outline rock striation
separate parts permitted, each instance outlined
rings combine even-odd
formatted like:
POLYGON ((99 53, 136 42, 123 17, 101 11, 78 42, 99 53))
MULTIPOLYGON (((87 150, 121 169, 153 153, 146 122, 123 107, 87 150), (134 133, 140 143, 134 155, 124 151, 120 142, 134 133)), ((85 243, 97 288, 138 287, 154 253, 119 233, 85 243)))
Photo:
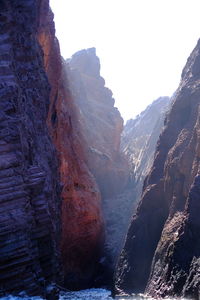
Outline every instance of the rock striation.
POLYGON ((63 284, 63 274, 65 287, 76 289, 89 287, 92 283, 104 237, 100 194, 94 178, 86 164, 84 142, 79 121, 79 112, 69 90, 67 77, 60 54, 58 42, 55 37, 55 30, 53 20, 53 15, 49 8, 49 0, 1 0, 0 5, 0 89, 1 100, 0 127, 0 200, 1 204, 0 215, 0 294, 19 292, 23 290, 32 295, 40 294, 45 297, 45 287, 52 282, 63 284))
POLYGON ((165 128, 159 139, 153 165, 145 181, 142 197, 128 232, 125 245, 120 257, 116 274, 115 290, 117 294, 123 293, 144 292, 154 297, 181 296, 191 297, 197 300, 200 296, 200 265, 199 220, 198 216, 199 202, 199 145, 200 141, 199 130, 200 80, 200 40, 190 56, 182 73, 180 85, 175 94, 171 110, 165 122, 165 128))
POLYGON ((38 26, 38 6, 41 1, 23 0, 12 1, 2 0, 0 4, 0 95, 1 101, 0 108, 0 295, 9 292, 18 292, 24 290, 29 294, 44 294, 44 287, 53 281, 59 280, 60 274, 59 258, 60 216, 60 208, 61 203, 59 195, 60 188, 57 167, 56 153, 48 133, 46 122, 48 112, 50 88, 43 66, 42 52, 36 37, 38 26))
POLYGON ((138 202, 141 195, 143 184, 145 178, 148 174, 152 166, 157 142, 160 134, 163 129, 165 120, 166 114, 169 109, 171 102, 171 98, 167 97, 161 97, 151 103, 143 112, 134 119, 128 120, 124 128, 122 135, 121 146, 121 150, 125 155, 129 163, 130 177, 130 181, 133 187, 135 201, 138 202))

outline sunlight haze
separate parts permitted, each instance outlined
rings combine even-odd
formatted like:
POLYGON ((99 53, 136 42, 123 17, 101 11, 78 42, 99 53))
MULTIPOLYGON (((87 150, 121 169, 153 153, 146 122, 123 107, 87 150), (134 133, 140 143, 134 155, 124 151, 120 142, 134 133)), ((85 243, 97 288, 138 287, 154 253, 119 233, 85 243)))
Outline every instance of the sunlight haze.
POLYGON ((106 86, 112 90, 115 100, 115 106, 117 106, 125 120, 135 116, 143 110, 147 105, 160 96, 171 96, 178 86, 180 80, 181 72, 189 55, 195 46, 197 41, 200 36, 200 20, 199 16, 200 6, 200 1, 194 0, 74 0, 51 0, 50 4, 55 15, 56 33, 60 43, 61 53, 64 58, 68 58, 76 52, 85 48, 95 47, 96 51, 101 63, 101 74, 104 78, 106 82, 106 86))

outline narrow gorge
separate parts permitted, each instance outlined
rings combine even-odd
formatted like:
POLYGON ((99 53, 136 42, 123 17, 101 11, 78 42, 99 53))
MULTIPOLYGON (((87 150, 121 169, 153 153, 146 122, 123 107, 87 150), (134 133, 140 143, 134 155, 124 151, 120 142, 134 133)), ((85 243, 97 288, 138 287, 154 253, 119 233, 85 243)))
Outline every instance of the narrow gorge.
MULTIPOLYGON (((39 296, 44 299, 59 299, 59 293, 94 288, 106 288, 112 291, 112 295, 121 297, 142 293, 154 298, 175 297, 187 297, 198 300, 200 296, 200 235, 199 206, 200 189, 199 116, 200 42, 196 45, 183 70, 180 85, 172 98, 166 96, 158 98, 136 117, 125 124, 119 111, 115 106, 113 95, 101 75, 101 64, 94 47, 77 51, 70 59, 61 58, 59 43, 55 34, 54 15, 50 8, 48 0, 0 0, 0 196, 0 297, 6 300, 9 294, 14 295, 39 296)), ((76 299, 87 299, 82 294, 76 299)))

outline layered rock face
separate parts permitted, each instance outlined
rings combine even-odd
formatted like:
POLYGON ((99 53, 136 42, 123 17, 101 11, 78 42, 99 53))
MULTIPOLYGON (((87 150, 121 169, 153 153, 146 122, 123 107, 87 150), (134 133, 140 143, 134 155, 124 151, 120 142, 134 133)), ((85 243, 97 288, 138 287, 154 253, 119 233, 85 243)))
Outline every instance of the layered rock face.
POLYGON ((75 100, 80 110, 80 116, 79 116, 84 136, 87 143, 87 163, 99 186, 103 199, 115 195, 124 189, 127 182, 128 174, 128 169, 126 161, 120 151, 120 143, 121 133, 123 129, 123 120, 118 110, 114 106, 114 100, 112 97, 112 93, 109 89, 105 87, 105 81, 100 75, 100 64, 98 56, 97 58, 95 48, 91 48, 86 50, 82 50, 73 55, 71 59, 67 60, 67 68, 69 75, 70 87, 75 100))
POLYGON ((68 77, 64 63, 61 59, 58 43, 55 39, 55 32, 53 20, 53 16, 48 6, 48 1, 44 1, 41 6, 40 21, 38 36, 41 45, 44 52, 44 60, 45 68, 51 86, 50 101, 50 106, 48 118, 48 126, 58 153, 60 177, 62 185, 62 225, 61 248, 61 258, 64 274, 64 282, 65 286, 71 289, 83 289, 91 286, 95 275, 104 237, 104 226, 101 211, 101 196, 95 180, 90 172, 86 163, 86 151, 85 147, 86 143, 82 134, 82 130, 80 121, 79 110, 69 89, 68 77))
POLYGON ((160 134, 163 129, 164 125, 164 121, 171 102, 171 99, 168 97, 160 97, 151 104, 139 115, 134 119, 127 121, 122 134, 121 150, 125 155, 129 163, 130 176, 130 180, 134 188, 134 193, 135 200, 137 203, 141 195, 143 183, 145 178, 149 172, 152 165, 157 142, 160 134))
POLYGON ((51 282, 59 281, 63 284, 62 275, 62 269, 64 273, 64 283, 69 288, 81 288, 91 286, 100 252, 100 248, 103 241, 103 222, 101 214, 100 194, 94 179, 85 162, 84 139, 81 134, 78 118, 78 110, 69 91, 66 73, 63 71, 58 42, 55 38, 55 32, 52 13, 49 9, 49 0, 34 1, 28 0, 7 1, 1 0, 0 5, 0 93, 1 97, 0 132, 0 196, 1 200, 0 219, 0 289, 1 293, 16 292, 24 290, 29 294, 42 294, 46 285, 51 282))
POLYGON ((9 292, 17 292, 23 290, 30 294, 42 294, 46 285, 50 282, 59 280, 60 270, 58 259, 59 253, 58 241, 60 236, 60 217, 59 178, 57 170, 57 162, 54 147, 49 137, 46 123, 49 101, 50 87, 43 67, 42 52, 36 38, 38 22, 38 6, 41 1, 23 0, 11 1, 1 0, 0 5, 0 96, 1 100, 0 107, 0 225, 0 295, 9 292))
POLYGON ((200 41, 189 58, 183 71, 180 85, 176 93, 171 110, 167 118, 164 131, 160 136, 153 165, 149 174, 146 179, 141 201, 129 229, 124 249, 121 254, 116 274, 116 293, 145 292, 155 297, 174 296, 188 296, 198 299, 200 295, 200 266, 199 262, 200 252, 200 231, 198 214, 199 210, 199 147, 200 139, 199 135, 200 73, 200 41))

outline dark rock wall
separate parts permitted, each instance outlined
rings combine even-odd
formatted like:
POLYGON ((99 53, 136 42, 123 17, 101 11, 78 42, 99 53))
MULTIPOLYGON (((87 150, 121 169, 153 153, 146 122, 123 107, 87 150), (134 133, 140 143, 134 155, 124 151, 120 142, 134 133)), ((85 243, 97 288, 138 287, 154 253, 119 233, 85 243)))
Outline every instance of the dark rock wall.
POLYGON ((78 119, 78 110, 68 88, 68 82, 67 75, 62 66, 58 42, 55 37, 55 30, 53 20, 53 15, 49 8, 49 0, 34 0, 2 1, 0 3, 0 93, 1 97, 0 128, 0 196, 1 205, 0 218, 0 293, 16 292, 24 290, 29 294, 45 294, 45 287, 51 282, 58 281, 63 284, 63 272, 65 286, 76 289, 92 286, 104 237, 100 194, 94 179, 85 162, 84 140, 78 119))
POLYGON ((40 1, 24 0, 0 0, 0 7, 0 138, 0 261, 0 293, 13 292, 24 290, 31 294, 41 294, 45 285, 52 281, 59 280, 60 268, 58 262, 59 251, 58 242, 60 235, 60 216, 59 179, 57 169, 57 161, 54 147, 49 137, 46 124, 49 102, 50 87, 43 67, 42 52, 36 38, 36 34, 38 26, 38 17, 40 1))
POLYGON ((152 165, 157 141, 160 134, 164 126, 164 122, 166 111, 168 110, 170 103, 170 97, 161 97, 156 100, 150 105, 139 115, 134 119, 129 120, 126 124, 122 133, 121 150, 128 162, 129 178, 126 188, 120 193, 112 198, 106 199, 104 207, 104 212, 106 223, 107 234, 106 247, 110 254, 114 265, 122 249, 127 231, 133 214, 136 210, 137 205, 140 197, 144 180, 152 165))
POLYGON ((153 296, 190 296, 197 300, 199 296, 199 257, 200 253, 199 242, 199 224, 197 215, 199 203, 199 160, 199 120, 200 86, 199 82, 200 70, 200 42, 198 42, 183 71, 180 85, 176 93, 172 108, 167 118, 165 128, 159 139, 154 162, 149 175, 146 179, 141 201, 128 232, 125 246, 121 254, 116 274, 116 293, 128 292, 146 292, 153 296))

